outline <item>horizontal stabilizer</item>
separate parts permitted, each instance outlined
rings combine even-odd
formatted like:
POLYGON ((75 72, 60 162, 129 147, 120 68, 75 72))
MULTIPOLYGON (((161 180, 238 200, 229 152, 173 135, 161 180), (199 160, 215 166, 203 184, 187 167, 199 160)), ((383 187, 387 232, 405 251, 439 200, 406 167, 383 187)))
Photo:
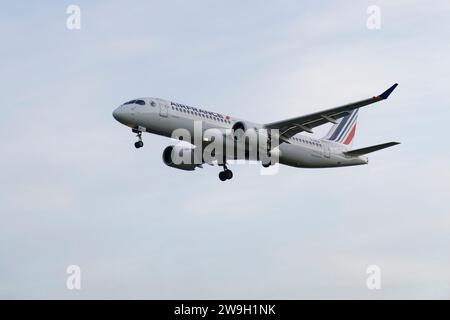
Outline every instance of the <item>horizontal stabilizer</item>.
POLYGON ((388 142, 390 143, 386 143, 378 145, 367 147, 359 149, 351 150, 352 151, 343 152, 347 155, 352 156, 358 156, 367 154, 373 152, 390 147, 396 145, 401 144, 398 142, 388 142))

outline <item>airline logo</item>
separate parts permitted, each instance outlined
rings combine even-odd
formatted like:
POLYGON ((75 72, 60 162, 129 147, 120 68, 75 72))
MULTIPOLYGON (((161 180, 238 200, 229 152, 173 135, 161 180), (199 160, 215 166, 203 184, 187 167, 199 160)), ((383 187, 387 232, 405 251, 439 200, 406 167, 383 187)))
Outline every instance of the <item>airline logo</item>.
POLYGON ((356 125, 358 114, 358 109, 355 109, 352 113, 342 119, 338 124, 334 126, 329 134, 327 139, 333 141, 347 145, 350 144, 354 137, 356 132, 356 125))

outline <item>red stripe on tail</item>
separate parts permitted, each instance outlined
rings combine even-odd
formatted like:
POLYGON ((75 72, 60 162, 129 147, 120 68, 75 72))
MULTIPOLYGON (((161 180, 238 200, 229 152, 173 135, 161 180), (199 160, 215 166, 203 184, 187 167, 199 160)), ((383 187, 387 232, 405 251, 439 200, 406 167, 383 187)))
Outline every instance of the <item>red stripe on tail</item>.
POLYGON ((355 134, 356 128, 356 123, 351 130, 347 138, 344 142, 344 144, 349 145, 352 140, 355 134))

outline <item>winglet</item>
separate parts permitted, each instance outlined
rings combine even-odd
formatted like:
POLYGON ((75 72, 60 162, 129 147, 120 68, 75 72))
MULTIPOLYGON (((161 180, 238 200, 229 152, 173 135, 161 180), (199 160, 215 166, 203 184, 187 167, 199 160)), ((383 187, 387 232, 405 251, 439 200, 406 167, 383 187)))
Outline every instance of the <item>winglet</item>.
POLYGON ((398 83, 396 83, 388 89, 379 96, 379 97, 383 99, 387 99, 389 96, 394 90, 398 85, 398 83))

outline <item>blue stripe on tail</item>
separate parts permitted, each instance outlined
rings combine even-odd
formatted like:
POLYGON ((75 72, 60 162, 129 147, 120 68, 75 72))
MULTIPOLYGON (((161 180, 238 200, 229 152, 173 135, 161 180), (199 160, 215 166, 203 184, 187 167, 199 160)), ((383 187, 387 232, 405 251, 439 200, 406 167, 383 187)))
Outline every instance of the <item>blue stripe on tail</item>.
POLYGON ((354 118, 357 114, 359 109, 355 109, 352 113, 342 118, 340 122, 337 125, 333 126, 327 136, 327 140, 338 141, 343 135, 351 124, 354 118))
POLYGON ((349 114, 341 119, 337 124, 333 125, 329 132, 328 133, 323 139, 339 142, 343 139, 345 139, 346 136, 356 121, 358 113, 358 109, 355 109, 349 114))
POLYGON ((332 128, 334 131, 330 137, 329 136, 328 140, 335 140, 336 138, 342 130, 345 125, 346 125, 349 120, 351 116, 351 114, 349 115, 344 117, 337 126, 336 128, 332 128))

